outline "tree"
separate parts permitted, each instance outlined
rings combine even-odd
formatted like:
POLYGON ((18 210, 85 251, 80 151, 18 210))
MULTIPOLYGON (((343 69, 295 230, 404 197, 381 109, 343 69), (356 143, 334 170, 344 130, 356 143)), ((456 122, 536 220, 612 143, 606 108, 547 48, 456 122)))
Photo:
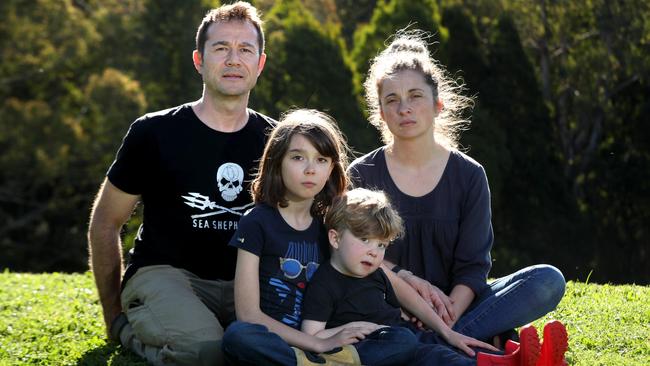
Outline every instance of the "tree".
POLYGON ((192 61, 192 53, 195 48, 195 37, 197 28, 206 12, 216 4, 208 4, 203 0, 184 1, 182 6, 177 6, 177 2, 172 0, 144 0, 143 10, 136 20, 135 32, 137 48, 133 51, 137 61, 134 68, 146 94, 151 109, 156 110, 167 108, 186 101, 198 99, 201 95, 201 78, 194 68, 192 61))
POLYGON ((355 67, 357 78, 355 82, 359 92, 361 85, 361 77, 367 73, 371 59, 386 46, 385 41, 398 30, 408 27, 415 29, 419 29, 430 32, 433 36, 430 47, 431 54, 444 61, 444 57, 438 53, 434 43, 446 41, 446 30, 439 27, 440 17, 437 7, 433 0, 379 0, 373 13, 370 23, 358 28, 354 36, 354 46, 351 54, 355 67))
POLYGON ((75 216, 67 208, 76 203, 70 195, 74 193, 74 187, 68 185, 65 178, 71 167, 72 151, 75 141, 74 131, 67 123, 66 117, 77 112, 69 109, 68 97, 79 92, 77 85, 83 83, 84 73, 93 67, 88 61, 89 46, 98 42, 99 36, 92 24, 71 2, 41 1, 35 2, 8 1, 1 4, 0 26, 2 57, 0 64, 0 95, 3 101, 0 107, 0 199, 1 235, 0 250, 8 254, 0 259, 0 267, 35 270, 64 268, 71 262, 83 261, 83 256, 67 257, 64 249, 78 232, 79 227, 74 228, 67 225, 57 225, 57 219, 69 220, 75 216))
POLYGON ((336 28, 329 26, 321 26, 298 0, 283 0, 277 2, 268 15, 266 22, 267 46, 269 57, 265 68, 252 95, 252 105, 274 117, 291 108, 314 108, 327 112, 336 119, 354 147, 363 151, 369 148, 374 140, 368 134, 369 129, 357 105, 352 82, 352 68, 348 60, 343 43, 336 28))
POLYGON ((342 31, 342 35, 345 40, 348 47, 353 44, 353 37, 356 30, 359 25, 367 23, 370 19, 376 6, 377 0, 335 0, 336 4, 336 10, 341 23, 342 31))
POLYGON ((71 2, 43 1, 35 2, 3 2, 0 26, 2 54, 0 65, 0 91, 3 101, 0 107, 0 200, 1 237, 0 248, 6 255, 0 261, 0 267, 32 271, 85 270, 87 255, 85 235, 90 203, 126 127, 144 107, 144 97, 136 84, 114 69, 99 73, 92 52, 102 42, 91 9, 74 6, 71 2))
MULTIPOLYGON (((626 185, 614 184, 622 177, 610 175, 621 163, 633 161, 640 167, 647 164, 647 147, 631 143, 634 139, 620 131, 628 131, 627 126, 638 116, 638 99, 631 96, 632 91, 647 93, 648 62, 643 48, 647 43, 649 31, 645 25, 645 19, 650 12, 650 5, 643 1, 616 2, 598 1, 550 2, 540 0, 536 2, 519 3, 511 5, 522 34, 526 34, 525 44, 531 44, 530 54, 537 63, 543 98, 550 110, 556 141, 560 149, 563 165, 563 174, 575 202, 585 220, 599 223, 591 230, 594 236, 583 239, 592 254, 591 267, 598 268, 594 278, 609 278, 616 272, 613 258, 631 258, 647 260, 647 252, 639 249, 649 242, 647 232, 636 225, 638 218, 650 216, 643 200, 627 200, 626 185)), ((629 276, 650 279, 650 270, 636 271, 637 265, 629 265, 624 268, 629 276)), ((648 127, 636 124, 634 134, 643 135, 648 127)))

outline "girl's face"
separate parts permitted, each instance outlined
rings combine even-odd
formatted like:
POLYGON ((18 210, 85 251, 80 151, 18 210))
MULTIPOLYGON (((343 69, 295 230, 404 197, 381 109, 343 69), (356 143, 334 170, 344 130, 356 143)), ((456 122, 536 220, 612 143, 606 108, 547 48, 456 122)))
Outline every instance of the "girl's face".
POLYGON ((438 113, 437 101, 434 97, 431 86, 425 82, 423 73, 413 70, 402 70, 387 78, 381 83, 379 97, 381 116, 390 131, 396 139, 411 139, 425 135, 433 137, 434 125, 434 120, 438 113))
POLYGON ((323 156, 306 137, 300 134, 295 134, 291 139, 288 149, 283 158, 281 166, 282 179, 286 189, 286 199, 290 202, 299 202, 307 200, 313 200, 316 195, 322 190, 328 180, 333 167, 332 158, 323 156))
POLYGON ((348 230, 338 233, 333 229, 328 232, 330 243, 334 249, 331 259, 331 265, 341 273, 348 276, 362 278, 372 274, 379 267, 383 260, 388 243, 382 239, 359 238, 354 235, 348 230))

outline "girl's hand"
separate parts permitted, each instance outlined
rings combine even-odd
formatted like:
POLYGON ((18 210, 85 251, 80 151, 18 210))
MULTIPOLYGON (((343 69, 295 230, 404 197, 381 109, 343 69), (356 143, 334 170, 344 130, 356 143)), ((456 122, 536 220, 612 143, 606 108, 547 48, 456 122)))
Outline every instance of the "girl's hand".
POLYGON ((463 351, 469 355, 469 356, 474 357, 476 353, 469 346, 484 348, 494 351, 500 351, 497 348, 489 344, 464 335, 456 332, 452 330, 448 334, 443 336, 448 343, 463 351))
MULTIPOLYGON (((350 326, 345 328, 328 338, 322 339, 319 343, 315 351, 319 353, 326 352, 338 347, 355 343, 365 338, 365 336, 373 331, 371 327, 360 327, 350 326)), ((373 324, 372 322, 367 324, 373 324)))
POLYGON ((427 281, 407 271, 401 271, 399 276, 418 292, 421 297, 431 306, 445 323, 450 327, 456 320, 456 316, 452 305, 453 301, 441 290, 427 281), (403 272, 407 274, 402 275, 403 272))

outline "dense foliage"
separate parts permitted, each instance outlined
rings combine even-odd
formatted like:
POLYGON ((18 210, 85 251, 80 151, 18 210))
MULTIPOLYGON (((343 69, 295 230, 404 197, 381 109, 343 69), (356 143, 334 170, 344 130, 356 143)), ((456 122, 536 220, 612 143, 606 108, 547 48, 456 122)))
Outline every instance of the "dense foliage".
MULTIPOLYGON (((569 278, 585 279, 592 270, 591 281, 650 283, 650 127, 646 117, 650 111, 650 29, 645 21, 650 15, 650 3, 640 0, 613 2, 602 0, 551 1, 381 0, 347 1, 341 0, 257 0, 266 21, 268 62, 250 102, 252 107, 275 117, 290 107, 321 108, 336 117, 356 151, 366 152, 380 144, 376 133, 365 121, 361 85, 370 60, 393 32, 408 25, 433 32, 431 49, 453 76, 464 82, 468 94, 476 96, 471 128, 461 139, 464 149, 485 166, 491 184, 495 235, 493 277, 528 264, 543 262, 558 265, 569 278)), ((191 63, 195 29, 206 11, 220 2, 207 0, 169 1, 106 0, 102 1, 7 0, 0 2, 0 252, 0 267, 20 271, 82 271, 87 268, 86 229, 90 203, 130 123, 140 114, 194 100, 200 95, 201 82, 191 63)))

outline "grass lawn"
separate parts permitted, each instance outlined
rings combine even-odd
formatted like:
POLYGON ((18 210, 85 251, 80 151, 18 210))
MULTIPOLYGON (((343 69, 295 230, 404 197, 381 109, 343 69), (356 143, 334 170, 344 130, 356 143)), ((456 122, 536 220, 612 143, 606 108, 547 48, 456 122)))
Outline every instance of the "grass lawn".
MULTIPOLYGON (((0 365, 146 365, 139 359, 115 344, 107 344, 95 288, 91 274, 24 274, 4 272, 0 274, 0 365)), ((556 318, 566 324, 569 332, 569 350, 566 358, 570 365, 650 365, 650 287, 627 285, 622 286, 587 284, 569 282, 566 295, 557 310, 535 323, 540 332, 545 321, 556 318)))

